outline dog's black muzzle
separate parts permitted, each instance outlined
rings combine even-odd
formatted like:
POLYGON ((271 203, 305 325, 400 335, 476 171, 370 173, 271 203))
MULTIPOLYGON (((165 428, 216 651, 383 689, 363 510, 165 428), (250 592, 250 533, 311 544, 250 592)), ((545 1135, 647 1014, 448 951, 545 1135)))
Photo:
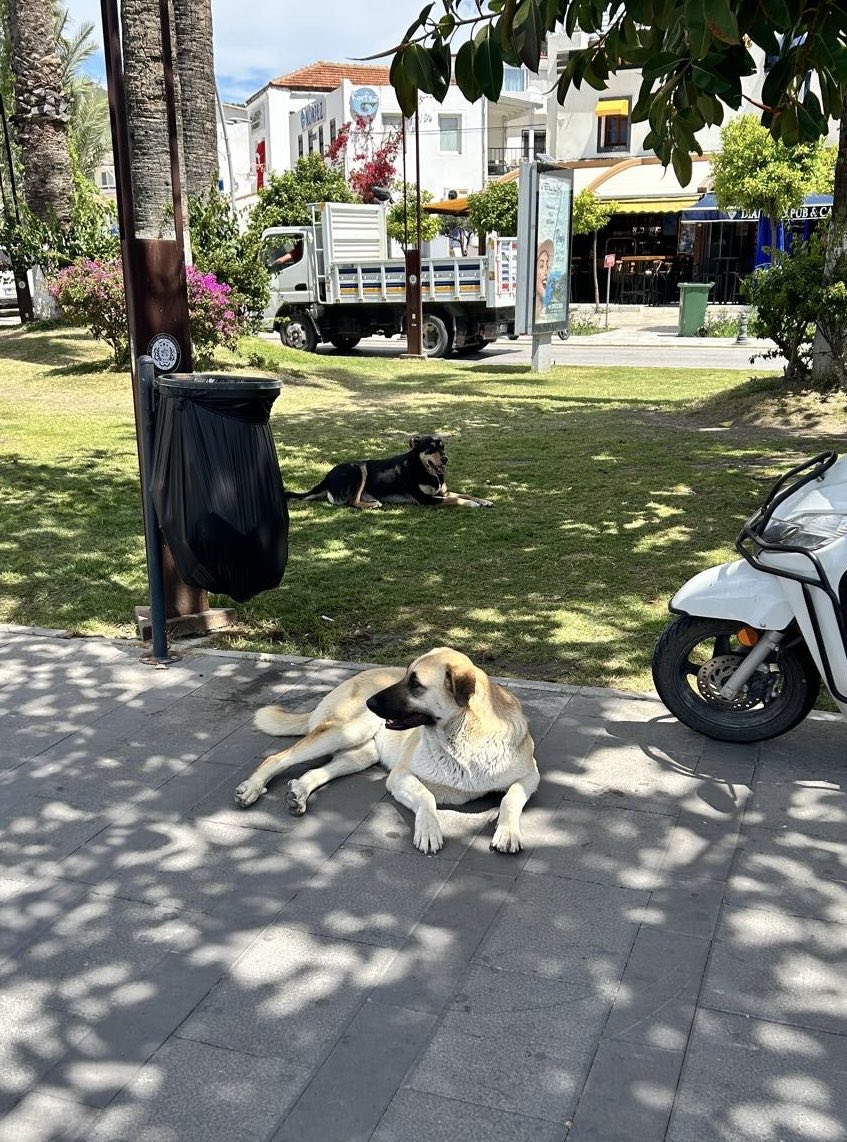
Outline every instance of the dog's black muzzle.
POLYGON ((380 691, 367 700, 366 705, 369 710, 384 720, 388 729, 397 730, 406 730, 425 725, 435 724, 435 719, 427 712, 410 708, 408 702, 408 690, 403 682, 380 691))

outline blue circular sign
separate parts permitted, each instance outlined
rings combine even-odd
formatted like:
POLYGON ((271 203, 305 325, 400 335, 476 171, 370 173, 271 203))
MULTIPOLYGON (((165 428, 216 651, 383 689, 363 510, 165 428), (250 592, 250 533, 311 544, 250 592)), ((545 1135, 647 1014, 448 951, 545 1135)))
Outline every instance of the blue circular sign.
POLYGON ((369 87, 356 88, 351 94, 350 101, 351 112, 356 116, 365 119, 373 119, 379 109, 379 95, 375 90, 369 87))

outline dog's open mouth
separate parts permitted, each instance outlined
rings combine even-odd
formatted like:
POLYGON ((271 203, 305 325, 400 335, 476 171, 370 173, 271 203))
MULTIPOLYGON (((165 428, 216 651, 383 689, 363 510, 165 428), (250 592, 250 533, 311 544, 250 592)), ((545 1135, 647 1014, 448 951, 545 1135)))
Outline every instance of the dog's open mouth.
POLYGON ((424 712, 411 712, 401 717, 385 718, 385 724, 387 729, 400 731, 414 728, 424 725, 433 725, 435 720, 428 714, 424 712))

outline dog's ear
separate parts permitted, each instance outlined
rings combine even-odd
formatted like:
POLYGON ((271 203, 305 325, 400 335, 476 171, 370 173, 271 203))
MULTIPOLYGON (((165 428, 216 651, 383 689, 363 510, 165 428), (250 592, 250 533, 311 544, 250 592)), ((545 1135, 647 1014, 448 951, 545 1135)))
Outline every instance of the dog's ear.
POLYGON ((459 706, 467 706, 476 689, 476 679, 474 673, 468 670, 464 671, 457 670, 447 667, 445 679, 447 687, 459 706))
POLYGON ((414 449, 420 442, 422 438, 420 435, 413 434, 409 436, 409 444, 410 448, 414 449))

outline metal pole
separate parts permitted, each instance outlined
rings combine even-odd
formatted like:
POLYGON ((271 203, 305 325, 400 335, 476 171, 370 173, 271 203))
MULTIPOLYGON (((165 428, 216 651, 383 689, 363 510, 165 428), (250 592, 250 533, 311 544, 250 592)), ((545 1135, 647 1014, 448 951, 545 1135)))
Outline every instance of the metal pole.
MULTIPOLYGON (((12 264, 18 303, 20 319, 24 323, 34 320, 34 308, 27 273, 27 267, 20 266, 15 259, 12 264)), ((16 222, 20 223, 20 215, 14 166, 7 119, 2 94, 0 94, 0 117, 2 121, 5 153, 8 167, 10 190, 14 213, 16 222)))
POLYGON ((406 161, 407 157, 406 144, 406 118, 404 114, 402 117, 402 158, 403 180, 403 210, 404 232, 404 253, 408 248, 409 243, 408 230, 408 203, 407 180, 407 172, 406 161))
POLYGON ((231 151, 228 134, 218 87, 215 84, 215 91, 217 108, 221 127, 223 134, 228 171, 230 191, 230 203, 233 214, 237 219, 235 196, 234 179, 231 151))
POLYGON ((165 583, 162 550, 159 538, 159 525, 151 491, 151 482, 155 441, 155 367, 152 357, 143 354, 137 361, 140 391, 142 486, 143 516, 146 546, 150 607, 150 619, 152 650, 150 655, 144 658, 145 662, 159 664, 174 661, 168 650, 165 583))
POLYGON ((416 191, 416 245, 413 251, 407 249, 406 256, 407 291, 407 355, 417 357, 423 357, 423 336, 421 240, 420 197, 420 134, 419 109, 416 103, 415 116, 416 191))

